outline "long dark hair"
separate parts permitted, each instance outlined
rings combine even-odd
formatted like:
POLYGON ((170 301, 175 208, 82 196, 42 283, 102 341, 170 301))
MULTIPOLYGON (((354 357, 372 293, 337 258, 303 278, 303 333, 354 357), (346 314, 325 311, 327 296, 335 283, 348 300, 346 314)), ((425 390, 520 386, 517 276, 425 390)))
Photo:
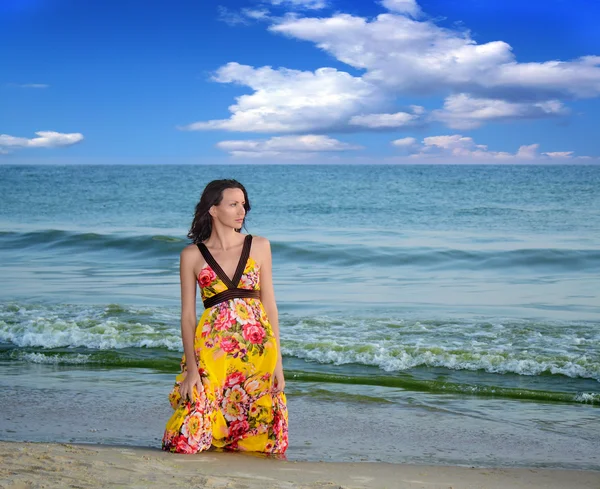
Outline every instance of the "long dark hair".
MULTIPOLYGON (((222 201, 223 195, 223 190, 231 188, 237 188, 243 191, 245 203, 244 206, 246 213, 241 227, 245 227, 246 217, 251 208, 246 189, 241 183, 233 179, 212 180, 207 184, 195 209, 195 213, 193 221, 187 237, 197 244, 209 238, 212 231, 212 217, 208 210, 214 205, 218 205, 222 201)), ((239 232, 241 228, 236 230, 239 232)))

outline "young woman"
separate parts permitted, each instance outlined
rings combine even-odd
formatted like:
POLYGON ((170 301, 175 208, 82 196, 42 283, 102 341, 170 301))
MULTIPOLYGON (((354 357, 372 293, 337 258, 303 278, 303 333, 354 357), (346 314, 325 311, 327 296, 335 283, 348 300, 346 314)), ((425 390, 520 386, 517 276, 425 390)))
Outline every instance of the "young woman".
POLYGON ((287 427, 288 420, 278 325, 278 316, 273 287, 270 242, 264 238, 240 233, 251 206, 245 188, 236 180, 215 180, 207 185, 195 210, 195 215, 188 237, 194 242, 181 252, 180 263, 181 303, 181 328, 184 353, 181 363, 181 369, 169 398, 175 412, 167 423, 162 442, 163 450, 181 453, 194 453, 214 447, 226 449, 275 453, 284 453, 288 446, 287 427), (196 287, 198 283, 205 310, 196 325, 196 287))

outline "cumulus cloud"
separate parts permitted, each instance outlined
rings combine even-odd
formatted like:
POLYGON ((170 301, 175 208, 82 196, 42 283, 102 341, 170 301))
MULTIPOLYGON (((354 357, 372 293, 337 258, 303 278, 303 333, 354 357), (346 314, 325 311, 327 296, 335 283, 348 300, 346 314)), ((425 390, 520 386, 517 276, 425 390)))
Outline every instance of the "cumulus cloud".
POLYGON ((243 9, 242 11, 246 17, 247 17, 254 20, 266 20, 270 18, 270 13, 268 10, 264 9, 243 9))
POLYGON ((419 155, 444 155, 464 157, 466 156, 473 157, 491 156, 498 157, 504 157, 510 154, 502 152, 489 152, 487 145, 476 144, 473 138, 460 135, 442 135, 440 136, 432 136, 424 138, 423 143, 418 152, 419 155))
POLYGON ((238 157, 261 158, 280 157, 301 159, 316 153, 359 150, 363 147, 350 144, 322 135, 303 135, 299 136, 287 136, 273 137, 269 139, 249 140, 236 140, 224 141, 217 143, 217 147, 228 152, 233 156, 238 157))
POLYGON ((425 112, 425 108, 421 106, 417 105, 411 105, 410 107, 413 113, 419 115, 424 114, 425 112))
POLYGON ((64 146, 69 146, 78 143, 84 139, 83 135, 79 133, 62 133, 51 131, 40 131, 35 133, 39 137, 31 138, 16 137, 4 134, 0 134, 0 149, 5 152, 9 149, 28 148, 52 148, 64 146))
POLYGON ((418 17, 422 13, 420 8, 416 1, 417 0, 384 0, 380 3, 387 9, 393 12, 403 14, 407 14, 413 17, 418 17))
POLYGON ((423 112, 422 107, 418 106, 414 106, 413 113, 403 112, 399 112, 391 114, 384 113, 378 114, 357 115, 350 118, 349 123, 351 125, 361 126, 372 129, 391 128, 396 128, 414 125, 421 120, 420 116, 423 112))
POLYGON ((487 145, 478 144, 470 137, 463 136, 458 134, 425 137, 420 144, 413 138, 409 137, 392 141, 391 144, 401 149, 413 159, 437 160, 449 162, 458 161, 487 161, 491 160, 499 162, 508 161, 534 161, 554 159, 585 159, 589 157, 575 157, 573 151, 563 152, 557 152, 539 153, 539 144, 521 145, 515 153, 490 150, 487 145))
POLYGON ((468 32, 440 27, 430 20, 420 21, 392 13, 381 14, 371 21, 361 17, 340 13, 328 17, 289 17, 270 27, 272 31, 294 38, 314 42, 318 47, 354 68, 365 70, 364 79, 393 91, 420 94, 436 94, 441 92, 474 93, 488 98, 544 100, 561 97, 594 97, 600 95, 600 56, 588 56, 569 61, 518 63, 509 44, 500 40, 479 44, 471 38, 468 32))
POLYGON ((406 137, 404 138, 403 138, 392 141, 392 145, 402 148, 407 149, 414 148, 418 146, 417 140, 415 138, 411 137, 406 137))
POLYGON ((253 94, 237 97, 236 103, 228 108, 232 114, 229 119, 195 122, 181 129, 194 130, 220 129, 244 132, 316 132, 345 127, 349 119, 358 113, 365 113, 382 106, 386 95, 362 79, 332 68, 322 68, 313 72, 293 70, 283 68, 276 70, 269 67, 256 68, 236 63, 229 63, 218 70, 214 79, 222 83, 235 83, 247 86, 254 90, 253 94))
POLYGON ((516 158, 523 159, 535 159, 538 155, 537 151, 539 148, 539 144, 532 144, 530 145, 524 145, 520 146, 515 156, 516 158))
MULTIPOLYGON (((548 152, 542 153, 542 154, 551 158, 569 158, 573 157, 573 151, 569 151, 565 152, 548 152)), ((587 157, 579 157, 582 158, 589 158, 587 157)))
POLYGON ((317 10, 325 8, 328 6, 328 2, 325 0, 268 0, 269 3, 275 6, 282 6, 294 9, 298 9, 317 10))
POLYGON ((498 66, 486 81, 491 90, 498 90, 501 94, 503 88, 512 89, 517 96, 533 99, 548 96, 558 96, 570 98, 585 98, 596 97, 600 95, 600 56, 583 56, 571 61, 551 61, 540 63, 531 62, 525 63, 510 62, 498 66))
POLYGON ((44 147, 48 148, 71 145, 83 140, 83 135, 79 133, 71 133, 67 134, 50 131, 40 131, 35 133, 39 137, 31 138, 16 137, 4 134, 0 135, 0 145, 6 147, 44 147))
POLYGON ((522 119, 535 119, 567 115, 569 111, 560 100, 551 100, 540 102, 512 102, 500 99, 478 98, 463 93, 450 96, 446 98, 443 109, 432 111, 431 119, 443 122, 449 127, 455 129, 470 129, 479 127, 486 122, 522 119))
MULTIPOLYGON (((421 20, 421 9, 415 0, 379 0, 386 12, 371 18, 341 13, 330 15, 302 15, 297 12, 276 18, 264 10, 243 12, 229 21, 235 23, 251 18, 269 21, 272 32, 312 43, 338 60, 362 72, 358 75, 332 68, 322 67, 313 71, 301 71, 284 68, 258 67, 229 63, 218 69, 212 80, 221 83, 234 83, 250 88, 252 93, 238 97, 230 108, 230 118, 195 122, 181 128, 191 130, 222 130, 263 133, 321 133, 327 131, 391 130, 431 120, 441 122, 453 129, 467 130, 498 121, 560 117, 570 113, 564 100, 600 96, 600 56, 585 56, 573 60, 519 63, 509 44, 501 40, 478 44, 465 29, 440 27, 430 19, 421 20), (444 106, 426 116, 423 107, 398 112, 396 100, 411 95, 445 96, 444 106)), ((262 4, 318 10, 327 6, 325 0, 265 0, 262 4)))
POLYGON ((56 148, 60 146, 70 146, 83 140, 83 135, 77 132, 67 134, 51 131, 40 131, 35 133, 39 137, 33 138, 23 138, 7 135, 9 134, 0 134, 0 152, 5 154, 14 149, 25 148, 56 148))

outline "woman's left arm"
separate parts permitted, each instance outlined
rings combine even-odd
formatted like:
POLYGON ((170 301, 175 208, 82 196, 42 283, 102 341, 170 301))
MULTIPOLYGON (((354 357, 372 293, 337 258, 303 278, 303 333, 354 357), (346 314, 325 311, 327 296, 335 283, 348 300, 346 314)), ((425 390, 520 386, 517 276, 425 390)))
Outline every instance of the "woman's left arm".
POLYGON ((278 313, 275 297, 272 274, 272 259, 270 243, 268 239, 264 238, 260 238, 260 286, 261 300, 276 339, 277 349, 277 361, 275 369, 275 390, 279 391, 283 391, 285 386, 285 381, 283 371, 281 347, 279 330, 278 313))

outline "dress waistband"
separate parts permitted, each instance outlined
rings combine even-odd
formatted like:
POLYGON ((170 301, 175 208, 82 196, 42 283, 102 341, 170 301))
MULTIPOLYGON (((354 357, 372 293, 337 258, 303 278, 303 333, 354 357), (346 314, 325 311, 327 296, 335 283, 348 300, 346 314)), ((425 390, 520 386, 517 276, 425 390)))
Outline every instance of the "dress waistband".
POLYGON ((217 304, 236 298, 251 298, 260 299, 260 290, 256 290, 239 288, 234 288, 230 289, 227 289, 203 301, 204 307, 207 309, 217 304))

